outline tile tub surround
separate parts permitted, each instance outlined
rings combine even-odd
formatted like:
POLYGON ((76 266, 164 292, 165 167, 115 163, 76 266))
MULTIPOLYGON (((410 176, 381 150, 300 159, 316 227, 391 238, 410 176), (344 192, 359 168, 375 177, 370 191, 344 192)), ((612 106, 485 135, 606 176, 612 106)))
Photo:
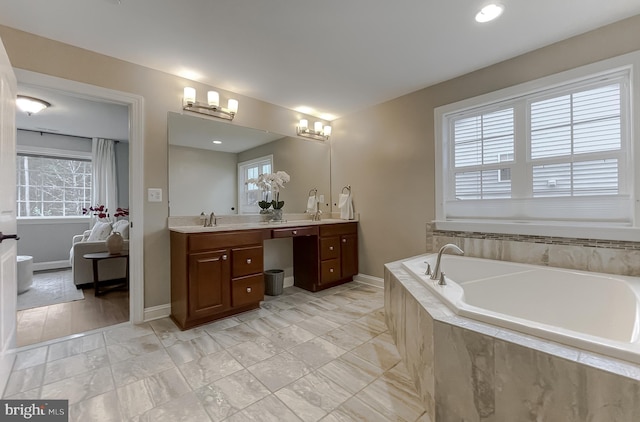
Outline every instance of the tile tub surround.
POLYGON ((417 280, 403 270, 400 261, 385 265, 385 319, 403 362, 411 375, 424 406, 434 422, 463 421, 525 421, 600 422, 623 421, 634 422, 640 420, 640 366, 616 360, 457 316, 417 280))
POLYGON ((427 252, 434 253, 447 243, 455 244, 464 250, 466 256, 507 261, 530 264, 630 276, 640 276, 640 242, 569 238, 472 232, 463 232, 434 230, 434 223, 426 223, 426 236, 427 252))
POLYGON ((430 422, 384 322, 383 289, 356 282, 313 293, 294 287, 285 289, 282 296, 266 297, 260 308, 181 332, 168 317, 135 326, 128 325, 18 352, 4 398, 45 399, 69 399, 71 421, 183 422, 227 421, 231 422, 270 421, 318 421, 331 422, 364 420, 373 422, 398 421, 430 422))

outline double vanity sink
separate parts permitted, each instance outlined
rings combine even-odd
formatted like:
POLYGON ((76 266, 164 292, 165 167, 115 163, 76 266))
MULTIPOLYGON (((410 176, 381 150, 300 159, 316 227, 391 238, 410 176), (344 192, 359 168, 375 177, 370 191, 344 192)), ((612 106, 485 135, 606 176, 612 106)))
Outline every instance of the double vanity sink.
POLYGON ((335 219, 316 221, 305 219, 276 222, 242 221, 243 216, 223 216, 220 223, 211 227, 204 227, 188 221, 170 220, 171 252, 171 286, 172 306, 171 317, 183 330, 241 312, 259 307, 260 301, 264 300, 264 239, 293 238, 294 285, 307 290, 315 292, 350 281, 358 273, 357 222, 335 219))
MULTIPOLYGON (((260 229, 275 229, 293 227, 298 227, 315 226, 331 224, 339 224, 352 223, 354 221, 338 219, 325 219, 318 221, 307 219, 305 220, 278 221, 258 222, 241 222, 227 223, 221 222, 213 226, 206 227, 201 224, 197 225, 173 226, 169 228, 172 231, 183 233, 195 233, 218 232, 239 230, 260 229)), ((223 221, 226 217, 218 218, 223 221)))

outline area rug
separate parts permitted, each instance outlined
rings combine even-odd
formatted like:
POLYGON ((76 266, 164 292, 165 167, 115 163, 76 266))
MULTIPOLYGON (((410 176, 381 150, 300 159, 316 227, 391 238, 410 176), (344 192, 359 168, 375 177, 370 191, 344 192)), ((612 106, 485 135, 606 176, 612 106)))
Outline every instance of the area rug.
POLYGON ((85 299, 82 290, 76 288, 72 280, 71 269, 55 271, 39 272, 34 273, 33 278, 33 283, 30 290, 17 296, 17 310, 22 310, 32 308, 85 299))

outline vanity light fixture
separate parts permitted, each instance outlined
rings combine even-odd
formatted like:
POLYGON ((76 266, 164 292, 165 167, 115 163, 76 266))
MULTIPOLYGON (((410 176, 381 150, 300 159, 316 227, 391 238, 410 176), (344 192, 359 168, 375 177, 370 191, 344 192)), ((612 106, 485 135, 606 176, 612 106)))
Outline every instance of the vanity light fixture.
POLYGON ((234 99, 229 99, 228 102, 227 108, 221 107, 219 99, 219 93, 215 91, 208 91, 207 96, 207 104, 197 102, 196 97, 196 90, 191 87, 185 87, 183 95, 183 110, 207 115, 228 120, 233 120, 238 110, 238 101, 234 99))
POLYGON ((483 7, 475 16, 475 20, 480 23, 485 23, 493 20, 500 16, 504 10, 504 6, 500 4, 495 3, 491 3, 483 7))
POLYGON ((315 121, 313 129, 309 129, 308 119, 301 119, 297 128, 297 135, 300 136, 307 137, 318 140, 328 140, 331 134, 332 129, 330 125, 323 125, 323 123, 319 121, 315 121))
POLYGON ((30 116, 39 112, 51 106, 51 104, 43 100, 34 97, 19 95, 18 94, 16 102, 17 107, 22 111, 26 113, 30 116))

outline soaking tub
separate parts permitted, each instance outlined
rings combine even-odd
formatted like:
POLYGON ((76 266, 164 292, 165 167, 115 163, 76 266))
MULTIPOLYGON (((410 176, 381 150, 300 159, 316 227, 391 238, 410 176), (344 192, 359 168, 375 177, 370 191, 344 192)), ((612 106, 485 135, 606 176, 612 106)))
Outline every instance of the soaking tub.
POLYGON ((402 263, 403 268, 419 280, 442 300, 452 311, 461 316, 555 341, 571 346, 640 364, 640 333, 639 316, 640 278, 579 271, 444 254, 441 260, 441 269, 446 273, 446 285, 441 285, 424 274, 428 262, 434 269, 437 253, 412 259, 402 263))

